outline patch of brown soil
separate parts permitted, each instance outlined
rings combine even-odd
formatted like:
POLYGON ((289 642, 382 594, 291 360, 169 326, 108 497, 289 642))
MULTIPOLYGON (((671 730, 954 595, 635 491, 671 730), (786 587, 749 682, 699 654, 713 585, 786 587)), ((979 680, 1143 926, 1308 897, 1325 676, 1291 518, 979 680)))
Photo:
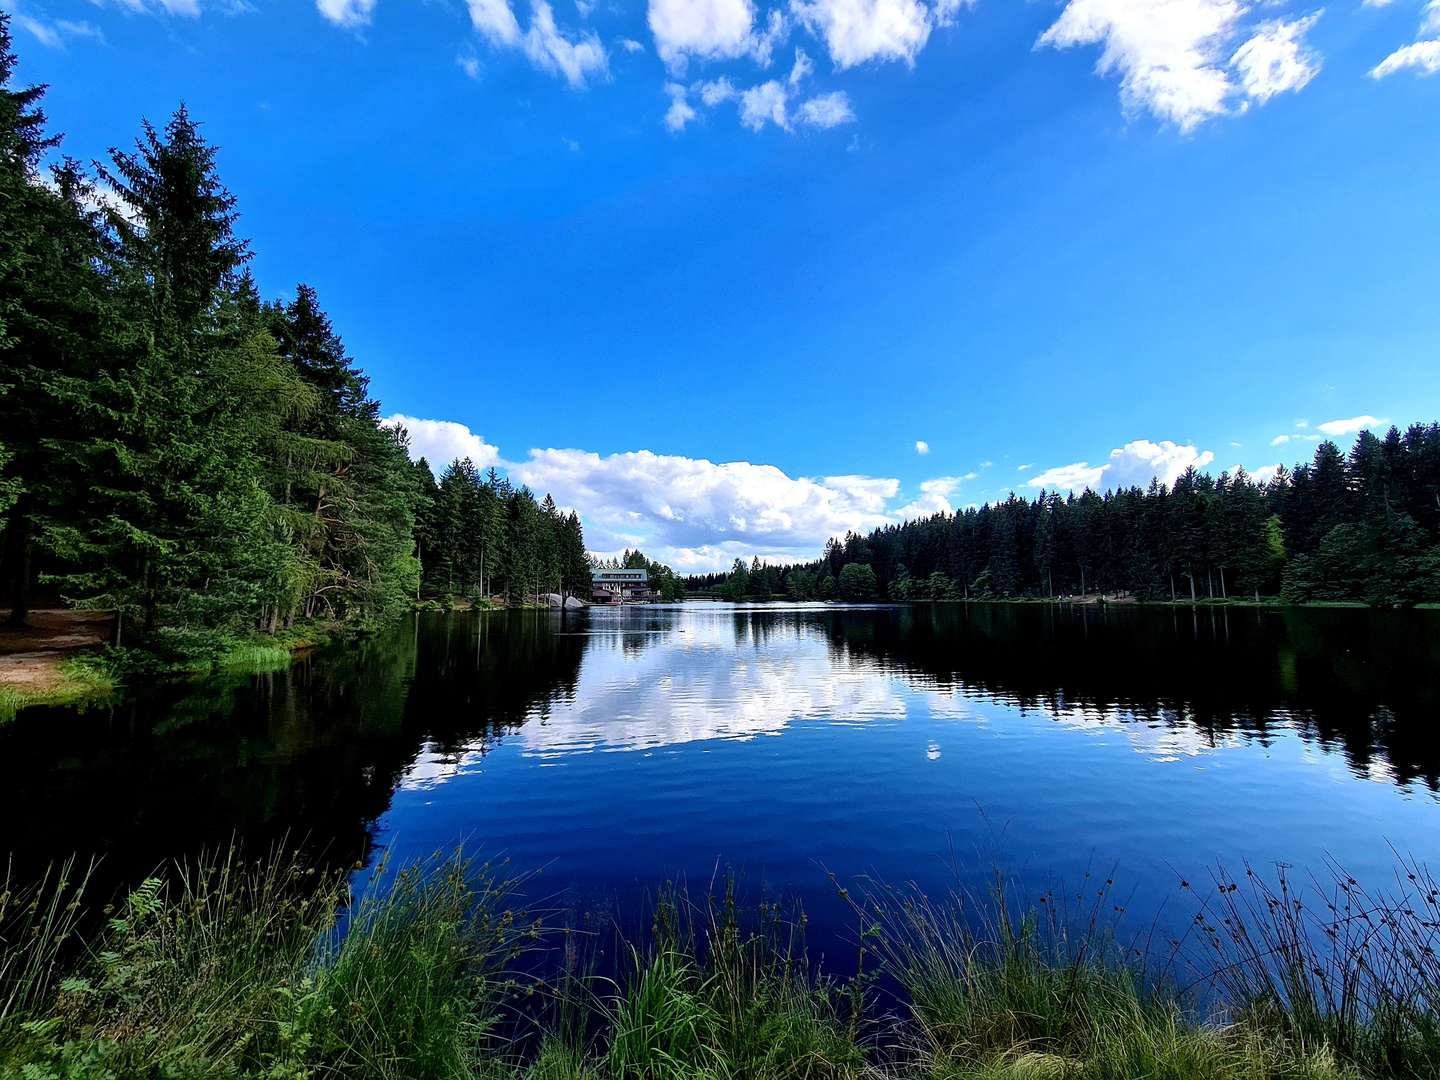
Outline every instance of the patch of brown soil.
POLYGON ((106 612, 61 610, 39 610, 31 612, 27 624, 21 627, 0 626, 0 656, 17 653, 57 650, 68 651, 102 645, 108 640, 112 616, 106 612))
POLYGON ((99 647, 107 641, 110 633, 111 617, 108 613, 61 610, 40 610, 31 613, 27 625, 23 627, 0 626, 0 683, 28 692, 41 693, 57 689, 62 681, 58 666, 74 652, 99 647))

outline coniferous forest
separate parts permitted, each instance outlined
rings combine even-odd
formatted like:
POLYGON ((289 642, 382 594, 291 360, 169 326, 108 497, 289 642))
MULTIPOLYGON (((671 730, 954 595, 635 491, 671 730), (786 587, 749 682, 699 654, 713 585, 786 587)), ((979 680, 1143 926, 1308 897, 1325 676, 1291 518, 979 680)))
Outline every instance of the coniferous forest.
POLYGON ((218 175, 216 150, 183 105, 162 128, 144 122, 131 150, 117 149, 90 168, 63 156, 42 112, 43 87, 16 85, 8 17, 0 13, 0 592, 19 625, 39 602, 113 611, 112 642, 172 661, 204 660, 233 641, 314 620, 363 627, 391 619, 422 597, 504 597, 517 604, 544 592, 573 593, 589 585, 580 521, 492 472, 481 477, 468 460, 452 463, 437 480, 425 461, 410 463, 405 430, 383 425, 366 377, 346 351, 313 289, 302 284, 285 300, 265 300, 247 269, 250 245, 237 234, 237 203, 218 175))
POLYGON ((819 562, 797 565, 737 564, 729 574, 688 579, 691 591, 715 591, 728 596, 771 596, 804 599, 974 600, 1090 596, 1181 602, 1271 598, 1286 603, 1354 603, 1403 606, 1440 601, 1440 423, 1389 429, 1382 437, 1363 430, 1346 454, 1331 440, 1319 443, 1310 462, 1282 469, 1262 484, 1240 470, 1215 477, 1191 469, 1172 484, 1066 496, 1053 492, 933 516, 831 541, 819 562))

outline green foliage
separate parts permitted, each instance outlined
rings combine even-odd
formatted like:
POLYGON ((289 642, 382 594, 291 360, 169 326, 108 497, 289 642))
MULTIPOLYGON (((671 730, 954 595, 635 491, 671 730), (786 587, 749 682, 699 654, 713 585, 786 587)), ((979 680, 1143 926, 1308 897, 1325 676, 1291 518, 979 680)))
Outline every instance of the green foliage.
POLYGON ((878 582, 873 568, 868 565, 856 563, 848 563, 841 570, 837 583, 838 594, 842 600, 861 601, 874 599, 878 591, 878 582))
MULTIPOLYGON (((1362 431, 1347 456, 1330 441, 1320 443, 1312 460, 1260 483, 1241 470, 1213 477, 1190 469, 1169 486, 1158 483, 1106 492, 1041 493, 1031 501, 1017 497, 831 540, 817 563, 765 567, 765 588, 749 587, 750 595, 786 595, 793 599, 849 597, 837 579, 851 563, 871 567, 876 577, 875 595, 899 600, 1120 599, 1139 601, 1223 602, 1240 599, 1409 606, 1440 600, 1440 423, 1389 429, 1383 438, 1362 431)), ((713 589, 721 582, 717 574, 689 579, 696 589, 713 589)))
MULTIPOLYGON (((134 671, 194 668, 235 661, 235 648, 313 620, 366 629, 406 613, 422 594, 481 596, 495 587, 518 603, 550 590, 573 594, 588 591, 588 566, 580 522, 490 474, 482 483, 468 463, 456 463, 438 485, 424 463, 410 464, 406 432, 380 425, 380 410, 312 289, 302 283, 288 302, 263 303, 247 270, 249 244, 235 234, 236 202, 219 177, 216 153, 183 105, 161 129, 145 121, 132 151, 114 150, 98 174, 115 196, 97 211, 92 182, 73 162, 62 162, 42 181, 38 161, 58 140, 45 134, 40 88, 15 89, 8 17, 0 13, 0 403, 0 590, 12 601, 12 622, 24 623, 37 581, 77 606, 115 612, 116 666, 134 671)), ((245 657, 252 668, 281 662, 274 650, 245 657)))
MULTIPOLYGON (((520 976, 550 940, 537 921, 512 908, 503 879, 458 857, 372 872, 364 900, 350 900, 343 873, 319 872, 282 850, 256 861, 232 851, 160 871, 100 918, 72 866, 29 888, 7 881, 0 890, 0 1077, 105 1080, 135 1077, 283 1080, 328 1076, 454 1080, 965 1080, 1063 1077, 1085 1080, 1431 1080, 1440 1075, 1440 968, 1435 960, 1440 886, 1421 865, 1399 862, 1392 891, 1368 893, 1338 869, 1329 887, 1248 873, 1201 893, 1182 885, 1195 912, 1192 939, 1149 957, 1119 943, 1111 883, 1091 879, 1020 905, 997 876, 994 892, 937 898, 876 884, 839 892, 859 920, 859 975, 837 982, 814 969, 806 956, 802 923, 769 905, 741 910, 731 889, 698 905, 663 893, 648 940, 620 946, 628 962, 615 981, 570 973, 551 986, 520 976)), ((554 946, 570 957, 569 935, 554 946)))

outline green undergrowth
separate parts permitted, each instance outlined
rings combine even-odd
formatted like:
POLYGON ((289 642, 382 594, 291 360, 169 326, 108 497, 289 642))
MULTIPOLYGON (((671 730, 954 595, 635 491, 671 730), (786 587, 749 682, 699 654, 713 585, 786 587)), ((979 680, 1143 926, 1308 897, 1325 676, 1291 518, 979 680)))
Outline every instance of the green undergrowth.
POLYGON ((101 655, 84 654, 62 661, 58 668, 59 683, 44 690, 31 690, 14 686, 0 685, 0 723, 11 720, 23 708, 42 705, 65 706, 100 704, 112 698, 119 683, 101 655))
POLYGON ((807 956, 804 916, 769 905, 741 908, 731 892, 697 902, 663 891, 645 934, 555 929, 521 908, 504 870, 450 857, 376 872, 363 899, 351 897, 343 874, 321 871, 283 850, 255 861, 228 850, 146 880, 112 908, 95 908, 80 867, 58 867, 38 884, 0 883, 0 1077, 28 1080, 357 1077, 477 1080, 1168 1080, 1429 1080, 1440 1075, 1436 884, 1423 868, 1400 862, 1393 891, 1368 893, 1342 873, 1298 890, 1283 872, 1219 880, 1202 894, 1185 887, 1195 916, 1187 936, 1138 948, 1117 934, 1110 884, 1086 880, 1074 894, 1048 893, 1021 905, 998 877, 994 890, 937 897, 873 884, 842 893, 855 915, 855 976, 831 978, 807 956))

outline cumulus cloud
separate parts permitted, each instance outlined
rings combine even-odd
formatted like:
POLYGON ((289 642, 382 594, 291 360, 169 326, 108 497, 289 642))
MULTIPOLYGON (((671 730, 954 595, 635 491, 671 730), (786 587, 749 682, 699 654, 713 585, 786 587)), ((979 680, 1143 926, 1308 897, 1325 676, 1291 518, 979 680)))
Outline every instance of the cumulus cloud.
POLYGON ((1187 133, 1206 121, 1234 111, 1234 103, 1264 102, 1279 92, 1299 90, 1313 78, 1321 63, 1319 55, 1301 41, 1319 15, 1263 23, 1234 53, 1228 50, 1252 7, 1248 0, 1069 0, 1057 21, 1040 36, 1036 47, 1101 46, 1098 74, 1120 76, 1122 104, 1128 114, 1145 110, 1187 133))
POLYGON ((1318 429, 1327 435, 1334 436, 1340 436, 1357 433, 1363 430, 1379 427, 1385 424, 1386 420, 1369 415, 1361 415, 1353 417, 1331 420, 1318 425, 1318 429))
POLYGON ((1278 463, 1258 467, 1250 472, 1251 479, 1256 483, 1262 485, 1269 483, 1283 466, 1278 463))
POLYGON ((399 412, 383 419, 382 424, 389 427, 403 427, 409 432, 409 446, 412 459, 426 458, 437 476, 452 461, 468 457, 478 469, 487 468, 500 462, 499 448, 487 443, 467 426, 458 422, 417 418, 399 412))
POLYGON ((589 30, 572 37, 558 27, 551 5, 545 0, 533 0, 530 25, 523 31, 508 0, 466 0, 472 26, 496 48, 518 49, 539 69, 561 77, 570 85, 577 88, 608 75, 608 56, 597 35, 589 30))
POLYGON ((914 445, 915 452, 920 455, 927 455, 930 451, 930 447, 927 441, 921 440, 917 440, 914 445))
POLYGON ((352 29, 368 25, 372 19, 376 0, 316 0, 316 6, 321 15, 333 24, 345 28, 352 29))
POLYGON ((745 89, 736 87, 727 76, 696 82, 688 88, 672 83, 666 87, 672 98, 671 112, 667 113, 666 126, 678 132, 695 116, 695 110, 689 105, 687 94, 693 92, 704 107, 712 109, 727 102, 737 102, 740 124, 757 133, 769 123, 786 132, 793 131, 795 119, 802 125, 826 129, 853 121, 855 117, 847 95, 842 91, 819 95, 804 101, 792 116, 789 93, 795 84, 788 80, 784 83, 775 78, 745 89))
POLYGON ((1087 488, 1097 491, 1135 486, 1145 487, 1155 478, 1169 486, 1190 467, 1202 469, 1214 460, 1213 452, 1167 440, 1158 443, 1143 439, 1130 442, 1111 451, 1108 462, 1093 466, 1083 461, 1044 470, 1028 480, 1028 486, 1042 489, 1079 491, 1087 488))
POLYGON ((752 131, 760 131, 768 121, 785 131, 790 128, 787 112, 787 91, 777 80, 770 80, 762 84, 743 91, 739 98, 740 122, 752 131))
POLYGON ((722 77, 716 79, 702 82, 695 84, 694 89, 699 96, 702 103, 708 108, 712 108, 722 103, 739 98, 739 93, 727 77, 722 77))
POLYGON ((686 86, 678 83, 670 82, 665 85, 665 93, 670 97, 671 103, 664 116, 664 126, 671 132, 682 132, 686 125, 697 117, 697 111, 688 103, 686 86))
POLYGON ((955 510, 950 500, 964 481, 974 478, 974 473, 964 477, 947 476, 939 477, 924 481, 920 485, 920 494, 912 501, 902 506, 895 512, 897 517, 903 520, 933 516, 938 513, 951 513, 955 510))
POLYGON ((838 68, 844 69, 868 62, 899 60, 911 66, 927 41, 933 25, 930 10, 917 0, 791 0, 790 11, 799 23, 824 40, 831 59, 838 68))
POLYGON ((791 477, 775 466, 738 462, 725 463, 643 451, 602 455, 575 449, 532 450, 527 460, 511 467, 511 475, 534 490, 550 492, 562 504, 577 508, 586 525, 588 542, 599 551, 640 543, 675 560, 672 564, 695 565, 695 552, 737 550, 747 553, 760 550, 797 558, 812 558, 830 536, 872 529, 893 519, 886 507, 898 492, 898 480, 856 474, 817 478, 791 477))
POLYGON ((849 101, 848 95, 843 91, 835 91, 830 93, 816 96, 802 103, 798 111, 798 117, 801 123, 811 126, 827 129, 855 121, 855 115, 849 101))
POLYGON ((642 43, 634 39, 628 38, 621 38, 618 43, 622 49, 630 53, 638 53, 644 51, 644 47, 642 43))
POLYGON ((1234 52, 1231 61, 1244 92, 1248 97, 1262 103, 1279 93, 1299 91, 1320 72, 1322 61, 1317 51, 1303 43, 1303 38, 1320 18, 1323 10, 1302 18, 1290 20, 1278 19, 1263 24, 1258 31, 1234 52))
POLYGON ((757 32, 755 24, 756 10, 751 0, 649 0, 647 20, 661 59, 674 73, 682 74, 691 58, 702 60, 733 59, 745 56, 753 56, 767 63, 771 52, 784 30, 783 21, 773 18, 766 30, 757 32))

